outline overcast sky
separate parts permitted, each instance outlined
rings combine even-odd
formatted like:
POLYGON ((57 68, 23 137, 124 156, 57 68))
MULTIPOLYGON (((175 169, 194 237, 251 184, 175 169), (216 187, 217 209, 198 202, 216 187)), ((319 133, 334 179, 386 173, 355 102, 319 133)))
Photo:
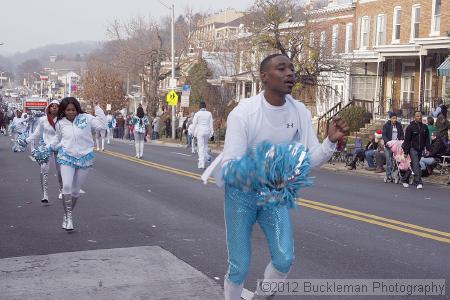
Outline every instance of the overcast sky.
MULTIPOLYGON (((0 54, 11 54, 15 52, 23 52, 30 49, 54 43, 62 43, 78 41, 97 41, 106 39, 106 28, 109 23, 116 18, 126 21, 135 16, 152 16, 157 20, 171 13, 156 0, 37 0, 0 0, 0 42, 4 43, 0 48, 0 54)), ((254 1, 250 0, 173 0, 176 16, 184 12, 187 5, 195 11, 210 12, 230 7, 242 10, 248 7, 254 1)), ((163 0, 168 4, 170 0, 163 0)))

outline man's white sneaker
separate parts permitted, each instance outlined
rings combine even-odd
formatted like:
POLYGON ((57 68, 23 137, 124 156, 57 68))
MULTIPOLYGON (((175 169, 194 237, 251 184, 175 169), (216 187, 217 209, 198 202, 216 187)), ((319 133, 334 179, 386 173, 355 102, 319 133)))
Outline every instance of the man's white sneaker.
POLYGON ((417 187, 417 189, 423 189, 423 185, 422 184, 418 184, 417 187))
POLYGON ((408 188, 409 186, 409 184, 407 183, 403 183, 403 187, 408 188))

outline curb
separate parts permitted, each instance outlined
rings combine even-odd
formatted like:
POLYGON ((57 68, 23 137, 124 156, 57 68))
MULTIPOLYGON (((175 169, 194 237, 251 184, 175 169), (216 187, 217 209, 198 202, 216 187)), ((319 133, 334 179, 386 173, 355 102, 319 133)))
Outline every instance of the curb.
MULTIPOLYGON (((353 175, 359 175, 367 177, 371 177, 371 178, 383 180, 384 176, 385 173, 375 173, 371 171, 361 170, 351 170, 343 169, 342 167, 338 166, 330 165, 329 163, 325 163, 320 169, 324 170, 331 171, 353 175)), ((432 175, 431 178, 437 179, 435 180, 430 180, 431 177, 424 177, 423 180, 424 183, 427 183, 434 184, 448 187, 447 182, 447 175, 432 175)))

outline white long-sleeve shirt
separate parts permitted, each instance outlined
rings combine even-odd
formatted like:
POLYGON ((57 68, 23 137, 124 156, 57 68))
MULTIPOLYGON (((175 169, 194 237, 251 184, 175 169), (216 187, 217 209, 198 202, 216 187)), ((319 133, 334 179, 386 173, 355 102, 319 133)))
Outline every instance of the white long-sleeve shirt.
POLYGON ((18 133, 22 133, 26 131, 28 126, 28 118, 20 117, 21 118, 15 117, 14 118, 11 125, 11 126, 15 127, 14 132, 18 133))
POLYGON ((73 122, 71 122, 66 118, 59 120, 56 124, 56 133, 54 138, 51 143, 51 148, 55 149, 61 147, 64 152, 69 155, 78 159, 92 152, 94 148, 94 143, 92 135, 92 129, 98 130, 102 129, 106 129, 106 117, 102 109, 98 106, 96 106, 95 111, 96 117, 85 113, 77 115, 73 122))
MULTIPOLYGON (((54 138, 56 134, 56 131, 49 122, 46 115, 38 119, 38 123, 34 131, 27 139, 27 143, 33 142, 37 142, 42 137, 46 145, 50 144, 54 138)), ((56 122, 56 118, 54 118, 54 122, 56 122)))
POLYGON ((198 137, 200 135, 207 135, 212 136, 214 132, 213 123, 213 118, 211 112, 207 111, 206 109, 202 108, 196 113, 195 114, 193 120, 193 132, 194 136, 198 137))
POLYGON ((239 104, 229 115, 227 121, 227 129, 223 153, 216 158, 216 159, 204 173, 202 178, 205 183, 210 175, 216 176, 216 183, 221 186, 221 169, 228 162, 232 160, 238 159, 243 156, 249 147, 253 147, 263 141, 267 141, 273 143, 281 143, 300 142, 308 149, 311 155, 311 163, 312 167, 317 167, 329 160, 335 150, 336 145, 327 139, 321 144, 318 140, 312 125, 311 114, 304 104, 294 99, 289 95, 286 96, 286 103, 282 106, 272 106, 264 99, 264 92, 253 97, 242 100, 239 104))

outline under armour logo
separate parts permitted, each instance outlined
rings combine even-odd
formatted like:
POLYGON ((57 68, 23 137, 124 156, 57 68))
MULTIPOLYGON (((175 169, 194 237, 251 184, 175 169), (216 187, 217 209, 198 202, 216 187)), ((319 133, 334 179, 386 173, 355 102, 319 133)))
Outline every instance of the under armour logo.
POLYGON ((288 124, 290 123, 287 123, 287 128, 293 128, 294 126, 294 124, 292 123, 288 124))

